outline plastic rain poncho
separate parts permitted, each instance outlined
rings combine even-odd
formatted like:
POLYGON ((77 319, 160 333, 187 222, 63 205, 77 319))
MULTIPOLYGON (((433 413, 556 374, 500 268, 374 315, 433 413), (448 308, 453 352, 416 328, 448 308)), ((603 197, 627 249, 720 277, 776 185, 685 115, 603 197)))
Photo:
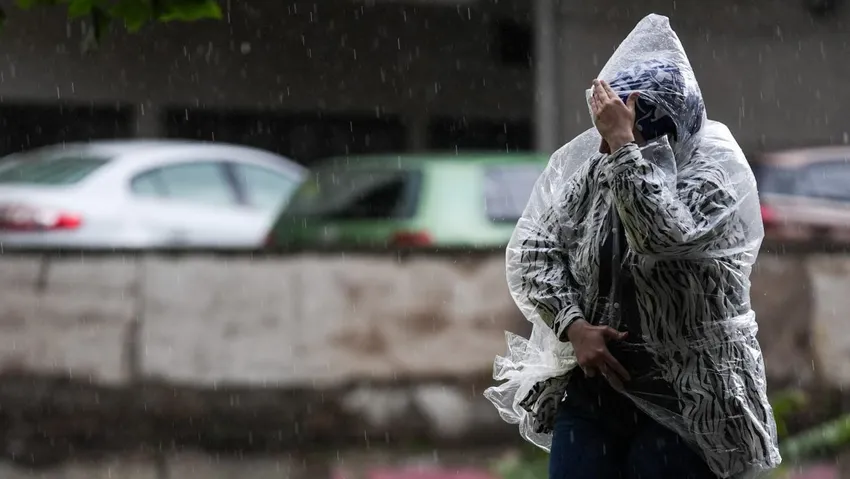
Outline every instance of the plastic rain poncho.
POLYGON ((624 393, 644 412, 688 441, 720 477, 752 477, 780 463, 775 424, 767 397, 763 359, 756 337, 757 327, 749 296, 749 275, 764 235, 754 178, 742 152, 726 126, 706 119, 701 93, 681 43, 664 16, 651 15, 642 20, 618 48, 600 74, 622 98, 638 91, 636 125, 646 139, 655 137, 653 129, 666 134, 641 147, 631 144, 610 155, 599 154, 601 136, 592 127, 556 152, 538 182, 507 249, 507 278, 514 300, 534 328, 529 340, 507 332, 508 354, 495 360, 494 378, 502 383, 485 391, 505 421, 518 424, 522 437, 548 451, 554 417, 577 361, 564 331, 577 318, 618 328, 623 320, 615 290, 599 291, 600 245, 617 224, 625 230, 625 254, 616 261, 632 278, 641 338, 637 345, 649 359, 650 371, 626 383, 624 393))

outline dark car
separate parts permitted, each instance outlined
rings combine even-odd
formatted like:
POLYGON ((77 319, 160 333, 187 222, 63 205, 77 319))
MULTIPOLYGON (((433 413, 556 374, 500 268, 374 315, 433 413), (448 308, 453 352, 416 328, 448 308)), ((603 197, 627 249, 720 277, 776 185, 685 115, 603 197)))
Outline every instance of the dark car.
POLYGON ((756 159, 754 169, 759 189, 766 239, 792 243, 807 242, 850 243, 850 147, 823 147, 782 151, 762 155, 756 159))

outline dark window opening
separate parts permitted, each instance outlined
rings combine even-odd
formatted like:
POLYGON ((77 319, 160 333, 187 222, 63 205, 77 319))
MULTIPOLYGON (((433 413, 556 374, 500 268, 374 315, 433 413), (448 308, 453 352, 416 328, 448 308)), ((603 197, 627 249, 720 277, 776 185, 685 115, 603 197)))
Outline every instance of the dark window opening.
POLYGON ((0 130, 3 134, 0 138, 0 156, 51 145, 106 139, 133 137, 133 128, 134 108, 122 105, 78 105, 56 104, 52 105, 16 104, 0 104, 0 130))
POLYGON ((403 180, 398 179, 386 184, 382 185, 371 190, 358 195, 357 199, 349 204, 345 207, 332 212, 329 217, 336 219, 384 219, 394 217, 394 212, 404 197, 405 185, 403 180))
POLYGON ((283 155, 303 164, 310 164, 319 159, 335 156, 404 152, 407 138, 405 127, 398 119, 357 116, 332 116, 321 114, 291 114, 257 111, 219 111, 196 109, 171 109, 166 114, 166 133, 168 137, 207 141, 215 141, 252 146, 283 155))
POLYGON ((512 20, 502 20, 496 23, 495 40, 500 64, 506 66, 530 68, 533 62, 533 44, 534 40, 532 28, 529 24, 522 23, 512 20))
POLYGON ((443 118, 434 120, 429 126, 429 133, 431 149, 449 151, 472 150, 487 150, 511 152, 532 150, 532 130, 530 121, 469 120, 464 118, 458 119, 443 118))

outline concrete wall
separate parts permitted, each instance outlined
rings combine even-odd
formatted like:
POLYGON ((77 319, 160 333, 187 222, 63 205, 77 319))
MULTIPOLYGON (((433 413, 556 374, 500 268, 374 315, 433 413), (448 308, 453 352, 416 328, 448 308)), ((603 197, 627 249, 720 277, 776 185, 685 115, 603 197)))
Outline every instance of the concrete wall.
MULTIPOLYGON (((404 258, 360 254, 259 258, 232 256, 15 256, 9 252, 0 258, 0 423, 8 452, 40 446, 39 434, 96 446, 122 447, 141 441, 169 440, 215 448, 235 443, 269 449, 390 440, 397 442, 428 438, 439 441, 500 440, 514 435, 480 394, 490 381, 493 357, 505 351, 504 330, 527 332, 527 323, 520 317, 505 287, 503 255, 461 257, 424 255, 404 258), (106 425, 122 423, 120 435, 106 425)), ((844 329, 846 293, 850 288, 850 261, 843 257, 763 254, 754 273, 753 302, 759 315, 760 335, 773 388, 792 385, 836 389, 850 385, 850 350, 844 329)))
POLYGON ((125 385, 136 376, 207 386, 220 385, 258 386, 262 384, 335 386, 354 377, 383 380, 426 374, 436 376, 463 376, 488 370, 494 353, 503 347, 503 330, 517 327, 519 317, 505 287, 502 258, 472 261, 466 266, 449 259, 416 258, 400 263, 396 260, 353 256, 349 259, 313 256, 267 260, 191 256, 177 258, 5 258, 0 276, 4 300, 0 301, 0 326, 4 331, 0 343, 0 371, 23 367, 32 372, 61 372, 109 385, 125 385), (127 349, 130 342, 139 342, 134 358, 127 349))
MULTIPOLYGON (((245 0, 229 2, 226 22, 154 26, 135 36, 115 31, 98 51, 80 52, 84 27, 77 22, 67 24, 62 11, 42 10, 24 13, 13 10, 0 36, 0 97, 5 101, 129 103, 138 106, 140 134, 156 134, 160 128, 157 113, 163 105, 253 108, 287 111, 358 112, 377 115, 400 115, 413 130, 409 144, 421 143, 428 118, 435 116, 530 119, 533 115, 533 70, 499 65, 494 52, 492 29, 499 18, 531 19, 529 1, 485 1, 462 6, 427 6, 422 3, 329 1, 254 2, 245 0)), ((652 11, 669 15, 691 58, 706 97, 710 116, 729 125, 746 151, 795 145, 847 142, 850 67, 843 60, 850 9, 845 8, 824 19, 812 19, 799 2, 780 0, 759 1, 684 2, 672 0, 636 0, 625 6, 618 0, 592 2, 563 1, 558 43, 561 50, 562 142, 589 126, 583 92, 618 43, 641 17, 652 11)))
MULTIPOLYGON (((504 281, 504 261, 501 254, 466 258, 425 255, 401 259, 364 254, 326 255, 262 258, 192 255, 171 257, 127 256, 40 257, 4 255, 0 264, 0 373, 61 374, 73 378, 86 378, 96 384, 122 387, 143 379, 208 388, 222 386, 335 387, 357 378, 379 383, 414 379, 471 376, 488 372, 494 355, 505 349, 503 330, 523 331, 527 325, 513 304, 504 281)), ((777 379, 814 380, 811 360, 818 360, 827 381, 850 385, 845 339, 830 333, 840 326, 847 299, 842 292, 850 290, 850 262, 830 255, 778 255, 763 253, 753 274, 753 301, 760 320, 767 358, 792 350, 804 356, 768 363, 777 379), (818 358, 804 349, 816 345, 818 358)))
POLYGON ((506 291, 502 255, 468 259, 420 257, 407 260, 369 256, 308 256, 263 260, 244 257, 185 256, 176 258, 103 256, 63 257, 14 256, 7 253, 0 261, 0 435, 6 435, 6 454, 37 450, 41 461, 59 460, 76 442, 95 448, 124 448, 164 440, 216 449, 239 447, 267 449, 357 444, 389 440, 398 443, 428 439, 452 442, 476 437, 487 440, 509 437, 510 430, 480 394, 489 383, 493 357, 504 349, 504 329, 523 330, 524 322, 506 291), (61 449, 44 443, 43 437, 61 438, 61 449), (121 423, 120 434, 110 427, 121 423))

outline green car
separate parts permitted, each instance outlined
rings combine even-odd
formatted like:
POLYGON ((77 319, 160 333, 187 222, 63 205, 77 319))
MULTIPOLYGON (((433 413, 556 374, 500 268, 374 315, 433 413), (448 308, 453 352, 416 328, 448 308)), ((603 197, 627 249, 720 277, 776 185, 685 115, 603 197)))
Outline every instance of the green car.
POLYGON ((477 154, 430 154, 330 159, 310 172, 272 228, 267 239, 267 246, 273 249, 375 248, 441 248, 482 249, 505 247, 525 207, 536 180, 547 164, 547 157, 534 154, 481 153, 477 154))

